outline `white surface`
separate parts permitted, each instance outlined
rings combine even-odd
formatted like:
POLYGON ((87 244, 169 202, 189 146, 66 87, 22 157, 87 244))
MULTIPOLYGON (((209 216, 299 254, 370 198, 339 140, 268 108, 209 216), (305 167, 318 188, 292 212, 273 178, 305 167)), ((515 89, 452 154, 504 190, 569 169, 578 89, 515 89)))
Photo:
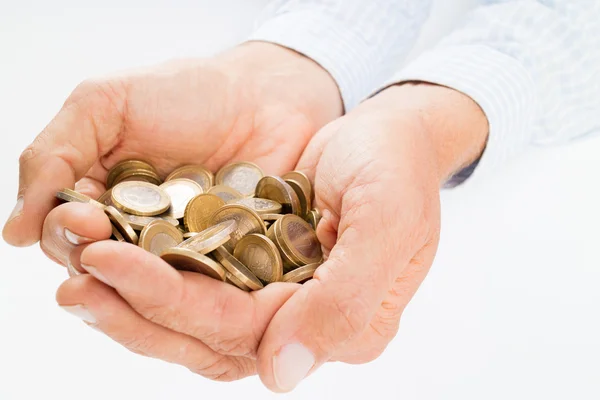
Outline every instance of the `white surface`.
MULTIPOLYGON (((439 253, 429 277, 406 312, 399 335, 380 359, 366 366, 327 365, 291 394, 277 397, 263 388, 256 377, 233 383, 214 383, 190 373, 183 368, 133 355, 56 307, 54 290, 67 276, 66 271, 44 258, 39 248, 15 249, 0 242, 2 261, 0 284, 0 399, 201 399, 219 398, 272 399, 390 398, 395 399, 600 399, 600 312, 600 251, 600 183, 600 139, 593 139, 570 146, 533 152, 507 166, 503 171, 443 195, 443 232, 439 253)), ((18 155, 57 111, 72 88, 84 78, 127 67, 157 62, 173 57, 208 55, 243 38, 251 29, 251 20, 264 1, 213 1, 207 0, 147 1, 138 7, 114 0, 101 2, 102 8, 91 9, 82 2, 10 2, 2 0, 0 17, 0 157, 5 187, 0 198, 0 217, 8 217, 17 189, 18 155)), ((440 16, 458 13, 446 0, 437 9, 440 16)), ((435 37, 440 33, 432 30, 424 36, 435 37)))

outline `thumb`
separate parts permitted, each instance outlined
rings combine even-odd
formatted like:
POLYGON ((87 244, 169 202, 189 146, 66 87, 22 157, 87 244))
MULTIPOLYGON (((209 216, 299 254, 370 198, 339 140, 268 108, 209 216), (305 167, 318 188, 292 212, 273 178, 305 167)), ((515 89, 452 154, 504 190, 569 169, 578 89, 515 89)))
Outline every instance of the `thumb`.
POLYGON ((77 180, 81 179, 97 160, 115 146, 122 124, 122 113, 125 103, 124 88, 122 84, 106 81, 97 82, 87 81, 78 86, 52 121, 22 153, 19 160, 20 166, 19 186, 17 203, 3 230, 3 237, 10 244, 17 246, 28 246, 40 240, 43 222, 47 214, 56 205, 55 193, 65 187, 72 188, 77 180))
MULTIPOLYGON (((417 229, 420 211, 403 201, 401 206, 395 187, 382 179, 378 182, 366 184, 345 192, 339 226, 332 226, 326 229, 319 227, 319 233, 337 231, 337 242, 333 248, 327 261, 318 268, 313 279, 305 283, 282 307, 273 318, 262 340, 258 355, 258 370, 263 383, 273 391, 282 392, 291 390, 308 374, 330 359, 336 350, 365 331, 396 277, 425 242, 427 234, 417 229)), ((329 224, 336 220, 335 216, 320 223, 329 224)), ((327 213, 334 214, 330 208, 327 213)))

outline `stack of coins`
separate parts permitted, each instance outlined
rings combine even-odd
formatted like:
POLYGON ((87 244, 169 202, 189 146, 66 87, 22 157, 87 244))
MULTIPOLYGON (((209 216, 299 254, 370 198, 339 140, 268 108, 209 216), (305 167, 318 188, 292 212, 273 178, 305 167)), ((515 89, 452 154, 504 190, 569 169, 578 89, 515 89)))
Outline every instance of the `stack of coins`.
POLYGON ((127 160, 119 163, 110 170, 107 179, 107 191, 96 200, 69 189, 60 190, 56 195, 60 200, 89 203, 103 209, 113 226, 112 239, 134 244, 160 257, 178 270, 197 272, 234 285, 245 291, 258 290, 270 283, 279 281, 301 283, 311 279, 316 269, 322 262, 322 250, 315 231, 321 217, 318 210, 312 208, 313 188, 307 176, 300 171, 292 171, 280 177, 266 176, 256 164, 246 162, 228 164, 215 174, 200 165, 187 165, 174 170, 163 182, 153 166, 141 160, 127 160))

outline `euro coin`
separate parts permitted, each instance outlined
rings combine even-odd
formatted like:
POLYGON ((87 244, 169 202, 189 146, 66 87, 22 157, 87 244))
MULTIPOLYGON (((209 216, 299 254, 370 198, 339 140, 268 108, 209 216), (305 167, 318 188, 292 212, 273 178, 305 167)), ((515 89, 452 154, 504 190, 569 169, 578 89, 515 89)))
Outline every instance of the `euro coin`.
POLYGON ((263 213, 265 214, 260 214, 261 218, 265 221, 274 221, 284 216, 282 215, 284 214, 277 214, 267 213, 263 213))
POLYGON ((169 209, 170 203, 169 196, 157 186, 146 182, 134 181, 136 182, 122 182, 113 187, 111 193, 111 199, 115 206, 127 213, 142 216, 152 216, 160 214, 169 209))
POLYGON ((308 280, 312 278, 317 268, 320 264, 318 263, 314 263, 312 264, 304 265, 284 274, 282 278, 282 282, 303 283, 308 280))
POLYGON ((122 182, 130 182, 135 181, 146 182, 155 185, 159 185, 163 182, 158 175, 154 172, 149 171, 145 170, 130 170, 132 171, 127 171, 117 177, 114 183, 113 187, 117 185, 122 182))
POLYGON ((307 222, 311 225, 312 228, 316 231, 318 225, 321 219, 321 215, 318 209, 314 209, 309 211, 306 217, 307 222))
POLYGON ((266 228, 260 216, 253 210, 241 205, 229 204, 222 207, 214 213, 210 220, 209 224, 212 225, 227 221, 236 221, 236 228, 231 234, 231 238, 224 246, 230 253, 234 249, 239 240, 248 234, 255 233, 266 234, 266 228))
POLYGON ((64 188, 56 193, 56 197, 61 200, 68 202, 73 202, 88 203, 102 209, 104 208, 104 205, 93 199, 85 195, 68 188, 64 188))
MULTIPOLYGON (((199 233, 197 232, 187 232, 183 233, 182 231, 183 237, 184 239, 188 239, 197 234, 199 233)), ((180 231, 181 233, 181 230, 180 231)))
POLYGON ((288 214, 275 222, 270 229, 272 232, 270 236, 274 236, 283 255, 290 260, 292 265, 285 265, 289 268, 293 265, 298 266, 320 262, 322 259, 322 251, 316 233, 308 223, 298 216, 288 214))
POLYGON ((308 189, 308 199, 312 201, 313 195, 313 189, 312 184, 310 180, 307 175, 300 171, 292 171, 285 174, 281 177, 284 181, 287 180, 292 180, 300 184, 304 188, 308 189))
POLYGON ((237 227, 237 222, 231 220, 221 222, 202 231, 193 236, 181 243, 180 243, 178 247, 190 249, 202 254, 206 254, 214 250, 229 241, 232 233, 237 227))
POLYGON ((262 282, 243 264, 231 254, 223 247, 219 247, 212 253, 215 257, 231 275, 233 275, 235 279, 231 279, 235 285, 244 291, 244 288, 237 284, 236 280, 251 290, 258 290, 264 287, 263 286, 262 282))
POLYGON ((113 225, 123 237, 127 242, 137 245, 138 241, 138 235, 128 222, 124 218, 117 209, 111 206, 106 206, 104 210, 113 225))
POLYGON ((112 189, 109 189, 103 193, 97 200, 100 203, 104 205, 108 205, 113 206, 115 205, 112 203, 111 193, 112 195, 112 189))
POLYGON ((205 193, 213 186, 214 180, 214 176, 212 172, 202 166, 198 165, 186 165, 176 169, 168 175, 165 181, 169 181, 175 179, 183 178, 192 180, 199 184, 202 188, 205 193))
POLYGON ((171 205, 166 214, 176 219, 180 219, 184 217, 185 209, 189 201, 196 196, 203 193, 202 187, 194 181, 189 179, 180 178, 168 181, 159 186, 170 197, 171 205))
POLYGON ((225 281, 225 269, 218 263, 206 256, 189 249, 181 248, 178 247, 165 250, 160 257, 165 261, 178 270, 196 272, 221 281, 225 281))
POLYGON ((189 201, 184 212, 184 216, 183 218, 186 229, 193 232, 199 232, 209 227, 209 221, 211 216, 221 207, 226 204, 221 198, 216 195, 207 193, 196 196, 189 201))
POLYGON ((299 215, 302 217, 306 216, 312 205, 311 203, 310 194, 309 190, 300 183, 290 179, 284 181, 294 190, 298 197, 300 205, 300 211, 299 215))
POLYGON ((126 242, 125 238, 123 236, 119 231, 113 224, 112 227, 112 234, 111 239, 121 242, 126 242))
POLYGON ((281 281, 283 270, 282 260, 279 251, 273 242, 265 236, 260 234, 250 234, 245 236, 236 244, 233 255, 237 259, 249 269, 258 279, 267 284, 273 282, 281 281))
POLYGON ((263 171, 256 164, 249 162, 236 162, 225 166, 219 170, 215 178, 215 183, 218 185, 224 185, 232 188, 238 191, 244 196, 253 196, 258 182, 264 175, 263 171))
POLYGON ((121 214, 127 221, 136 231, 140 231, 149 224, 154 221, 164 221, 175 227, 179 226, 179 222, 178 220, 168 216, 164 216, 160 215, 152 217, 135 215, 122 212, 121 214))
POLYGON ((130 171, 139 170, 143 170, 152 172, 156 174, 154 167, 146 162, 139 160, 125 160, 118 163, 109 170, 107 177, 106 187, 109 188, 113 187, 117 178, 124 173, 130 171))
POLYGON ((251 289, 245 285, 244 285, 242 281, 241 281, 232 274, 230 273, 226 270, 225 273, 226 273, 226 277, 225 282, 231 285, 235 286, 244 291, 249 292, 251 291, 251 289))
POLYGON ((282 259, 283 269, 284 273, 292 270, 303 265, 297 260, 296 259, 283 244, 283 239, 280 233, 276 234, 275 227, 277 221, 274 221, 269 227, 267 233, 267 237, 275 244, 279 251, 282 259))
POLYGON ((301 213, 301 206, 297 194, 290 186, 290 185, 278 177, 272 176, 265 176, 257 183, 255 197, 269 199, 277 202, 282 205, 282 214, 288 214, 290 213, 298 215, 301 213))
POLYGON ((266 214, 276 214, 280 213, 282 209, 282 205, 275 201, 269 199, 255 198, 244 198, 230 201, 228 204, 240 204, 248 207, 256 211, 259 215, 266 214))
POLYGON ((140 234, 138 244, 142 248, 158 256, 159 256, 167 249, 175 247, 183 241, 183 236, 177 228, 168 222, 163 220, 155 220, 144 227, 140 234))
POLYGON ((234 189, 224 185, 216 185, 209 189, 208 193, 213 194, 219 197, 226 203, 235 200, 240 199, 244 197, 240 192, 234 189))

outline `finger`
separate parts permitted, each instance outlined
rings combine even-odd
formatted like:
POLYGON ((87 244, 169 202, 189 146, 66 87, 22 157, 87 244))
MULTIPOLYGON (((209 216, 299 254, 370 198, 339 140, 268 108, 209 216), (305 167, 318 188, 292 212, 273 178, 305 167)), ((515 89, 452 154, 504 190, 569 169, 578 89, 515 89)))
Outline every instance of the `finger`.
POLYGON ((98 180, 92 178, 88 176, 82 177, 82 179, 75 183, 75 190, 80 193, 85 195, 93 199, 98 199, 106 190, 105 184, 98 180))
POLYGON ((258 353, 258 370, 263 383, 273 391, 290 391, 309 373, 331 358, 335 351, 363 333, 374 316, 393 280, 408 263, 413 255, 425 244, 427 237, 420 224, 411 223, 416 216, 406 214, 415 212, 419 207, 404 207, 396 200, 400 194, 394 193, 393 181, 384 176, 370 182, 362 182, 363 177, 358 175, 355 188, 344 192, 341 208, 342 217, 338 229, 338 239, 327 261, 317 269, 314 279, 304 284, 276 314, 266 331, 258 353))
POLYGON ((48 213, 56 204, 54 196, 57 191, 65 187, 72 188, 76 181, 80 179, 100 157, 106 154, 117 144, 123 120, 122 115, 125 102, 124 85, 107 81, 102 83, 86 82, 76 89, 58 114, 34 141, 31 145, 24 150, 20 158, 20 174, 17 204, 3 230, 4 239, 10 244, 18 246, 27 246, 36 242, 41 238, 42 223, 48 213))
POLYGON ((133 352, 146 356, 160 359, 185 366, 194 372, 212 379, 223 380, 232 380, 241 378, 255 373, 254 361, 249 359, 228 357, 217 354, 198 340, 155 324, 138 315, 115 291, 89 275, 82 275, 68 280, 59 287, 56 297, 59 305, 67 311, 81 318, 88 324, 101 331, 133 352))
POLYGON ((102 210, 90 204, 73 202, 61 205, 55 208, 49 213, 44 222, 42 237, 40 244, 41 249, 52 259, 63 265, 66 265, 70 253, 76 246, 110 238, 112 230, 110 221, 102 210))
POLYGON ((140 314, 149 320, 173 330, 187 334, 201 340, 217 352, 230 355, 254 357, 263 332, 276 311, 291 295, 297 289, 297 285, 287 284, 274 284, 256 292, 248 293, 229 285, 200 274, 186 272, 180 273, 158 257, 137 247, 121 243, 107 242, 99 242, 88 246, 81 256, 82 267, 97 278, 111 286, 140 314))

